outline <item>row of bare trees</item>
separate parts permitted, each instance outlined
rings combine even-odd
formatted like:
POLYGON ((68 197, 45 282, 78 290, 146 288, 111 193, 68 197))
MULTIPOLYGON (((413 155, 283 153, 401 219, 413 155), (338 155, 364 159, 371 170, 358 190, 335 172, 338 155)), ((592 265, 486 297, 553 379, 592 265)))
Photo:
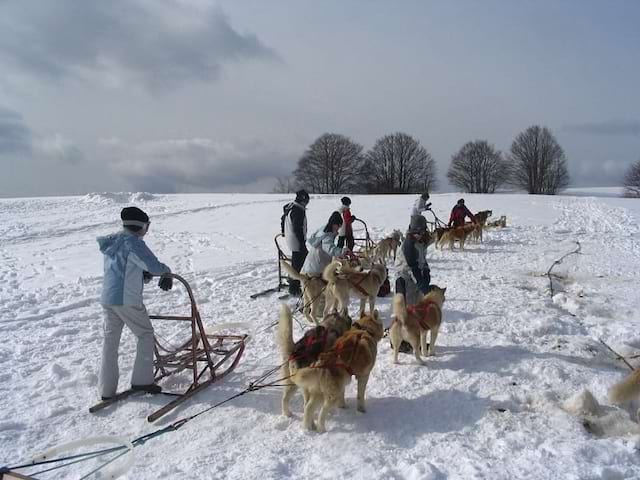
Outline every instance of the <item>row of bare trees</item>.
MULTIPOLYGON (((363 146, 340 134, 326 133, 319 137, 303 154, 291 178, 279 178, 275 191, 283 193, 302 188, 314 193, 416 193, 434 190, 437 185, 435 162, 431 155, 416 139, 402 132, 388 135, 378 139, 373 147, 365 154, 363 146)), ((515 138, 508 154, 504 155, 484 139, 466 143, 452 158, 447 177, 450 183, 469 193, 493 193, 502 185, 510 185, 533 194, 555 194, 568 186, 569 180, 566 157, 562 148, 548 128, 535 125, 530 127, 515 138)))
POLYGON ((436 188, 436 165, 430 153, 414 138, 404 133, 396 133, 385 136, 377 140, 373 148, 365 153, 363 146, 340 134, 324 133, 303 153, 291 178, 280 178, 274 191, 283 193, 292 191, 297 188, 304 188, 313 193, 414 193, 428 191, 436 188))
POLYGON ((510 185, 533 194, 555 194, 567 187, 570 180, 565 153, 552 133, 546 127, 532 126, 519 134, 513 142, 509 153, 504 155, 483 139, 465 144, 454 156, 446 176, 450 183, 469 193, 494 193, 497 188, 503 185, 510 185))

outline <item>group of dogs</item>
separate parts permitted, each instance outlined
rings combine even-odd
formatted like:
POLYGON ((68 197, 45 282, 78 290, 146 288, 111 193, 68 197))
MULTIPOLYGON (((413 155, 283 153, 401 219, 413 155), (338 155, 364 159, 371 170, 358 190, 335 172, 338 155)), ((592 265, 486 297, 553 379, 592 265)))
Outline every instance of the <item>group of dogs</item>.
MULTIPOLYGON (((278 342, 282 358, 282 376, 286 380, 281 405, 283 415, 291 416, 290 402, 298 387, 302 390, 304 407, 303 424, 308 430, 326 431, 326 419, 336 407, 345 407, 345 389, 354 375, 357 381, 357 411, 365 412, 365 392, 369 377, 377 356, 377 346, 385 334, 383 325, 375 305, 377 294, 387 278, 386 260, 393 255, 394 261, 398 249, 404 239, 400 230, 395 230, 390 236, 380 241, 368 257, 366 270, 347 259, 335 259, 323 270, 322 277, 298 273, 285 259, 281 261, 284 271, 292 278, 303 283, 302 311, 306 319, 315 326, 296 342, 293 338, 292 324, 293 312, 283 303, 278 326, 278 342), (351 295, 360 299, 359 319, 353 323, 347 312, 351 295)), ((403 294, 395 294, 392 304, 392 321, 389 331, 394 363, 398 363, 398 355, 402 341, 410 344, 417 363, 424 364, 422 357, 433 355, 442 319, 442 312, 446 289, 433 284, 430 290, 416 305, 406 305, 403 294)), ((506 217, 501 217, 493 226, 486 223, 492 211, 484 211, 476 214, 477 223, 462 227, 427 232, 427 244, 449 244, 451 249, 457 239, 462 249, 468 235, 474 235, 482 241, 482 228, 487 226, 506 227, 506 217)))
POLYGON ((436 248, 440 247, 442 249, 444 245, 448 245, 450 250, 453 250, 455 242, 457 241, 462 251, 468 238, 476 242, 483 242, 483 233, 484 229, 489 227, 502 228, 506 227, 506 216, 502 216, 497 220, 490 222, 487 221, 494 213, 490 210, 484 210, 475 214, 476 223, 467 223, 461 226, 450 228, 436 227, 433 233, 431 243, 435 243, 436 248))
MULTIPOLYGON (((483 231, 487 228, 505 228, 507 225, 506 220, 506 216, 502 216, 497 220, 487 222, 493 213, 491 210, 484 210, 475 214, 476 223, 467 223, 462 226, 448 228, 446 227, 436 227, 433 232, 428 231, 424 233, 422 240, 428 245, 435 244, 436 248, 443 249, 446 244, 453 251, 456 241, 462 251, 467 240, 470 239, 476 242, 483 242, 483 231)), ((377 260, 384 261, 393 254, 394 261, 396 257, 396 250, 403 240, 403 234, 398 230, 394 230, 392 234, 378 243, 373 251, 373 258, 377 260)))
MULTIPOLYGON (((303 394, 303 424, 305 429, 326 432, 326 420, 336 407, 346 408, 345 389, 355 375, 357 383, 357 410, 364 413, 366 409, 365 394, 369 378, 376 361, 379 343, 384 335, 384 328, 375 304, 378 291, 387 278, 386 260, 392 253, 395 260, 397 249, 403 240, 402 232, 395 230, 389 237, 380 241, 372 253, 370 267, 367 272, 347 259, 335 259, 325 268, 321 277, 299 274, 285 259, 280 262, 290 277, 300 281, 304 284, 303 312, 308 321, 316 326, 296 342, 293 338, 292 311, 286 304, 282 304, 278 326, 278 343, 282 358, 282 377, 285 382, 281 405, 282 415, 291 416, 290 401, 299 388, 303 394), (347 312, 351 293, 360 299, 359 319, 353 323, 347 312)), ((424 364, 422 357, 434 355, 435 346, 442 320, 446 289, 433 284, 431 290, 414 305, 407 306, 403 294, 395 294, 392 304, 392 321, 389 331, 394 361, 397 365, 401 342, 409 342, 418 364, 424 364)), ((486 222, 493 212, 483 210, 475 215, 477 223, 449 229, 437 229, 427 233, 432 239, 427 244, 448 244, 452 249, 454 241, 458 241, 462 250, 469 234, 482 241, 482 229, 486 227, 506 228, 506 216, 492 222, 486 222)), ((640 399, 640 368, 609 390, 609 401, 619 404, 640 399)))
MULTIPOLYGON (((365 393, 370 373, 375 364, 378 344, 384 336, 384 328, 375 304, 377 293, 387 277, 385 264, 374 262, 368 271, 362 271, 346 259, 335 259, 324 270, 321 278, 297 273, 286 261, 282 261, 283 268, 293 277, 304 283, 303 313, 316 327, 306 332, 302 338, 294 342, 292 331, 292 311, 286 304, 282 305, 278 329, 278 342, 282 357, 282 376, 286 380, 282 400, 282 415, 291 416, 289 402, 298 388, 303 391, 304 407, 303 424, 308 430, 326 431, 326 418, 337 407, 345 408, 345 388, 354 375, 357 381, 357 411, 365 412, 365 393), (361 301, 358 321, 353 322, 348 314, 349 296, 354 293, 361 301), (324 308, 321 314, 317 308, 324 294, 324 308)), ((423 363, 421 355, 432 355, 442 319, 442 310, 446 289, 434 285, 428 294, 423 297, 417 305, 406 306, 403 294, 397 294, 393 300, 393 320, 389 332, 394 354, 393 361, 397 364, 400 345, 403 340, 411 344, 417 361, 423 363), (428 345, 425 337, 430 332, 428 345)))

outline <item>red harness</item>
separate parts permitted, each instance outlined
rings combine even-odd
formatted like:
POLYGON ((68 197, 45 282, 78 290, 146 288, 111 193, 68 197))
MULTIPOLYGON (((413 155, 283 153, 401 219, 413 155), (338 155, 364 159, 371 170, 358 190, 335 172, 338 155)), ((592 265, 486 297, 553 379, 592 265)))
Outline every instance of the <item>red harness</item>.
POLYGON ((427 322, 427 317, 428 313, 432 306, 438 307, 438 304, 434 301, 430 300, 423 303, 415 305, 411 305, 407 307, 407 312, 414 315, 418 317, 418 324, 422 330, 429 330, 430 328, 427 322))

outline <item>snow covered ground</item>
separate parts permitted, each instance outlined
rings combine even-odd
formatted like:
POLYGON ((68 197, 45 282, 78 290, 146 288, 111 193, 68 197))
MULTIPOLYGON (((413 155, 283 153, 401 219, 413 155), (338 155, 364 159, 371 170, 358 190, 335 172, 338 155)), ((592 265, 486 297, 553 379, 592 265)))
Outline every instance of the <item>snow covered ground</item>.
MULTIPOLYGON (((623 355, 640 351, 640 201, 617 197, 618 190, 580 191, 573 196, 464 195, 472 211, 489 209, 508 218, 508 228, 485 232, 485 244, 469 244, 464 252, 429 251, 433 282, 448 289, 437 354, 421 367, 405 354, 400 365, 393 365, 388 340, 383 339, 368 389, 368 413, 355 412, 353 382, 346 393, 350 408, 338 411, 328 422, 326 434, 308 433, 301 428, 301 397, 296 397, 293 420, 280 416, 280 390, 271 388, 247 394, 137 448, 135 464, 126 479, 188 478, 193 479, 268 478, 463 479, 616 479, 640 477, 640 429, 633 410, 607 405, 606 389, 629 372, 597 341, 600 337, 623 355), (556 285, 563 290, 551 300, 546 272, 553 261, 574 248, 579 240, 583 253, 568 258, 556 270, 567 277, 556 285), (600 411, 582 414, 578 411, 586 388, 601 405, 600 411)), ((277 320, 280 302, 276 294, 251 301, 249 295, 277 284, 274 236, 278 232, 281 208, 291 195, 213 195, 90 194, 83 197, 0 199, 0 380, 0 464, 14 465, 51 446, 97 435, 117 435, 132 439, 204 409, 243 390, 250 381, 280 362, 272 323, 277 320), (250 322, 254 336, 235 372, 152 425, 144 418, 168 398, 139 396, 93 415, 86 409, 95 402, 102 322, 99 302, 102 262, 94 237, 117 230, 120 208, 134 204, 150 213, 152 224, 146 241, 159 257, 192 284, 205 323, 250 322)), ((374 240, 395 228, 406 229, 413 196, 353 196, 353 213, 366 220, 374 240)), ((167 293, 148 285, 145 299, 150 313, 179 313, 186 299, 178 287, 167 293)), ((339 196, 312 196, 308 216, 310 230, 321 226, 339 202, 339 196)), ((121 347, 121 388, 127 388, 135 346, 133 337, 125 330, 121 347)), ((445 220, 459 193, 432 196, 435 212, 445 220)), ((37 478, 79 478, 92 467, 79 464, 37 478)), ((171 322, 155 322, 161 337, 180 340, 185 330, 171 322)), ((390 297, 377 302, 384 321, 389 324, 390 297)), ((179 386, 167 379, 166 389, 179 386)))

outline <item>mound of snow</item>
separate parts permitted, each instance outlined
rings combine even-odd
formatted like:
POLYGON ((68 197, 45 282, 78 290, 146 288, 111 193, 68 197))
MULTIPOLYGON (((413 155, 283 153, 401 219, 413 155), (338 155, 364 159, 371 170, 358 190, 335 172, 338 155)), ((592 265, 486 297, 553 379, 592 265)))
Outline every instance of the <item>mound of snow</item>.
POLYGON ((81 198, 85 202, 95 204, 123 204, 136 203, 154 200, 156 198, 153 194, 146 192, 104 192, 100 193, 90 193, 81 198))
POLYGON ((601 412, 601 407, 591 392, 585 389, 569 398, 562 404, 563 409, 574 416, 585 415, 597 415, 601 412))

